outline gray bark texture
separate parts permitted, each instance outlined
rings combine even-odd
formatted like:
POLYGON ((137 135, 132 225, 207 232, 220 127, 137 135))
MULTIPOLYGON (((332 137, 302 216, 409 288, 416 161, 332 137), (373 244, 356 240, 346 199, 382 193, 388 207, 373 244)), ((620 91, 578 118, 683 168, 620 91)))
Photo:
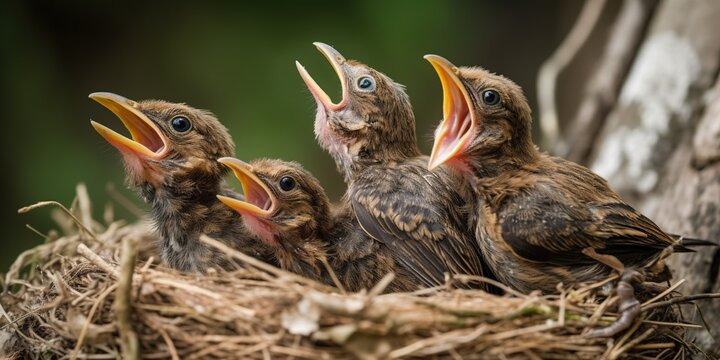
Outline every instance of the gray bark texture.
MULTIPOLYGON (((593 143, 589 163, 592 169, 607 179, 622 196, 668 232, 720 242, 720 78, 720 0, 664 0, 659 3, 615 103, 593 143)), ((720 248, 706 247, 693 254, 675 254, 670 261, 676 280, 687 279, 681 290, 685 293, 720 292, 720 248)), ((711 330, 690 332, 701 348, 717 357, 720 353, 720 301, 704 300, 697 303, 697 308, 683 307, 685 320, 702 323, 698 309, 711 330)))

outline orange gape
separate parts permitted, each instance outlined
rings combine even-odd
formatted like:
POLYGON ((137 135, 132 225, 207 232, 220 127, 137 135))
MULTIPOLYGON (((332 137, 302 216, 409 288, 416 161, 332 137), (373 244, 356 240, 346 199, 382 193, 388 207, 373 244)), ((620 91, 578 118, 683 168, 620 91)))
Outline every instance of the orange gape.
POLYGON ((595 282, 607 277, 613 270, 621 274, 617 290, 620 297, 619 311, 623 314, 615 324, 594 331, 590 336, 611 336, 629 327, 641 309, 632 287, 644 278, 657 281, 667 279, 669 272, 663 261, 674 251, 687 251, 684 246, 660 229, 650 220, 625 203, 608 185, 606 181, 583 166, 539 152, 532 141, 530 108, 519 86, 508 79, 477 67, 457 67, 439 56, 429 54, 426 58, 439 74, 444 93, 444 117, 437 130, 429 168, 440 169, 444 164, 456 169, 472 182, 477 200, 474 213, 475 237, 488 263, 500 281, 524 292, 536 290, 555 292, 558 283, 569 285, 581 282, 595 282))
MULTIPOLYGON (((488 275, 480 250, 466 221, 470 216, 468 202, 472 203, 473 195, 469 183, 449 171, 430 172, 427 168, 428 157, 421 154, 417 146, 415 119, 409 99, 402 86, 378 71, 355 60, 349 60, 327 44, 314 43, 330 63, 340 79, 343 99, 336 103, 321 89, 304 68, 298 64, 298 70, 317 103, 315 131, 318 142, 334 159, 349 188, 344 199, 346 206, 351 207, 359 224, 366 233, 391 254, 399 270, 408 273, 409 279, 419 286, 430 287, 445 284, 447 274, 488 275)), ((484 286, 481 284, 462 284, 463 286, 484 286)))
POLYGON ((93 93, 90 97, 109 109, 120 119, 130 133, 130 139, 96 122, 92 122, 93 127, 112 145, 121 152, 125 164, 127 181, 151 207, 150 214, 161 240, 159 245, 162 259, 171 267, 184 271, 204 272, 209 267, 234 267, 228 260, 199 241, 200 235, 205 234, 221 241, 229 246, 269 262, 269 248, 244 228, 238 214, 225 206, 216 199, 217 193, 230 195, 231 191, 223 185, 223 178, 228 170, 215 160, 221 157, 234 155, 234 144, 226 128, 209 112, 192 108, 187 105, 154 100, 136 102, 111 93, 93 93))
POLYGON ((246 228, 272 247, 274 257, 281 268, 330 284, 335 282, 325 264, 329 265, 343 288, 353 291, 371 288, 389 272, 396 272, 396 278, 387 290, 392 291, 407 291, 415 289, 402 272, 397 272, 392 258, 386 250, 380 249, 373 239, 365 235, 352 214, 341 207, 333 208, 318 180, 298 163, 267 159, 257 160, 249 164, 233 158, 222 158, 218 160, 230 168, 240 182, 245 195, 244 199, 218 195, 221 201, 242 215, 246 228), (348 244, 354 247, 350 250, 346 249, 348 244))

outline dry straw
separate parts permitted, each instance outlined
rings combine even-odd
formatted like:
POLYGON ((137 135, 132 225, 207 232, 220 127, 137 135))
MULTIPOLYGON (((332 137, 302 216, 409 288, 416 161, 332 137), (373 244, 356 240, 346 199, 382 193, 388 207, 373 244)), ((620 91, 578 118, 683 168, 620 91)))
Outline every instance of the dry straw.
MULTIPOLYGON (((685 329, 701 327, 682 320, 679 304, 720 294, 680 295, 676 290, 682 281, 647 294, 642 315, 629 331, 613 339, 591 339, 583 335, 593 328, 616 320, 612 305, 616 297, 603 297, 599 294, 612 279, 551 295, 521 294, 511 291, 504 296, 446 286, 409 293, 382 294, 385 287, 392 280, 390 276, 368 291, 350 294, 259 262, 210 238, 201 239, 237 260, 237 271, 211 270, 205 275, 179 273, 161 266, 153 255, 155 237, 146 222, 131 224, 113 220, 112 207, 106 207, 103 224, 91 218, 89 197, 82 185, 71 211, 50 201, 20 210, 21 212, 48 205, 64 208, 53 215, 65 235, 48 235, 45 243, 21 254, 2 279, 0 318, 0 356, 12 358, 128 359, 285 358, 301 359, 382 358, 552 358, 561 359, 672 358, 698 351, 684 336, 685 329)), ((448 281, 485 281, 474 277, 457 277, 448 281)))

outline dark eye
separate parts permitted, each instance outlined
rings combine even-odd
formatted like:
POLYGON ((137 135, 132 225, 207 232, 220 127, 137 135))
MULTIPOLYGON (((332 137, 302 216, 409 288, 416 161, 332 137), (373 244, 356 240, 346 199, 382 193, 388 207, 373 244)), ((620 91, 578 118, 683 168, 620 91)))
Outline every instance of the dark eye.
POLYGON ((498 104, 500 100, 500 96, 498 92, 494 90, 487 90, 482 93, 482 97, 483 103, 490 106, 498 104))
POLYGON ((171 124, 174 130, 178 132, 186 132, 191 129, 191 124, 190 120, 185 117, 181 116, 176 116, 171 120, 171 124))
POLYGON ((279 187, 284 191, 289 191, 295 188, 296 184, 295 180, 291 177, 290 176, 286 176, 282 178, 281 178, 279 182, 279 187))
POLYGON ((364 91, 373 91, 375 88, 375 79, 369 76, 364 76, 360 78, 359 78, 357 82, 357 86, 359 90, 364 91))

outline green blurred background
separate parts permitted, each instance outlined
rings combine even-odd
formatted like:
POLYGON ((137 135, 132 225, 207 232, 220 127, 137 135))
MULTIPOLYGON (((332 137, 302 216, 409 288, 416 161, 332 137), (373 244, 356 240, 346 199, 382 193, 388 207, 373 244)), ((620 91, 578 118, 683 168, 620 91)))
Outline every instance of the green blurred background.
MULTIPOLYGON (((74 196, 76 183, 84 182, 88 188, 99 220, 103 205, 109 200, 105 184, 113 183, 135 201, 134 193, 124 190, 121 157, 89 125, 90 117, 119 130, 120 122, 107 110, 86 97, 93 91, 111 91, 133 99, 159 98, 212 110, 230 129, 237 144, 237 158, 271 157, 300 161, 320 179, 334 200, 345 190, 330 158, 314 143, 313 126, 315 104, 296 71, 294 61, 298 59, 330 94, 339 94, 339 81, 321 54, 310 44, 314 41, 328 42, 349 58, 354 58, 373 66, 406 86, 417 114, 419 140, 424 151, 430 150, 432 130, 441 115, 441 90, 432 67, 421 58, 426 53, 439 53, 457 64, 479 64, 514 79, 524 87, 535 109, 535 78, 540 64, 553 52, 577 15, 581 1, 405 1, 303 2, 248 4, 237 2, 117 2, 112 5, 94 1, 7 1, 0 5, 0 63, 2 67, 0 107, 2 118, 2 230, 0 272, 4 272, 19 252, 41 242, 41 238, 24 227, 27 223, 45 233, 54 227, 47 208, 17 215, 17 208, 43 200, 56 200, 69 205, 74 196)), ((116 205, 118 215, 133 220, 129 213, 116 205)))

